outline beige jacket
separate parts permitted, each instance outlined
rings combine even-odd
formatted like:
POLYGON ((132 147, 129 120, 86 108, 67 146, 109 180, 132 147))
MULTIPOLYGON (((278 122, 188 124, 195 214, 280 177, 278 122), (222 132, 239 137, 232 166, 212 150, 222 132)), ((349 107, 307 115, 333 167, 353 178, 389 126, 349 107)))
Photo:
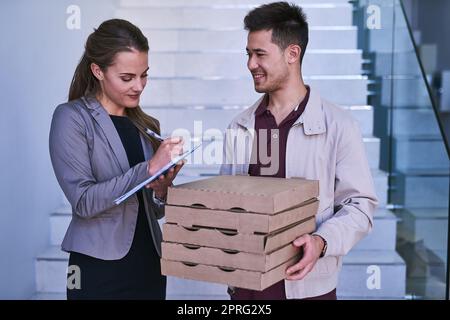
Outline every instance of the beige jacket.
MULTIPOLYGON (((314 268, 303 280, 293 281, 285 280, 287 299, 296 299, 317 296, 327 293, 337 287, 339 274, 342 266, 342 258, 364 237, 370 232, 373 226, 373 213, 378 203, 359 127, 348 112, 322 99, 317 91, 311 88, 310 97, 304 112, 291 128, 288 137, 286 155, 286 177, 300 177, 319 181, 320 203, 316 219, 316 234, 321 236, 329 243, 325 257, 318 260, 314 268)), ((246 175, 248 171, 254 132, 255 115, 254 114, 262 99, 238 115, 227 128, 232 129, 226 136, 224 146, 224 162, 219 173, 226 175, 246 175)))

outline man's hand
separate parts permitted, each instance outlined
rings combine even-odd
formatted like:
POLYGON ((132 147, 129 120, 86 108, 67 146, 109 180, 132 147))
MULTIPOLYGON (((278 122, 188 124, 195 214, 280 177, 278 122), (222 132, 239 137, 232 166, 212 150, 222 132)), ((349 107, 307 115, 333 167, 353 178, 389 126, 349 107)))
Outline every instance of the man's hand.
POLYGON ((296 239, 293 243, 294 246, 303 248, 303 256, 300 261, 296 264, 290 267, 286 270, 287 276, 286 280, 301 280, 312 270, 320 256, 324 245, 323 239, 319 236, 306 234, 296 239))

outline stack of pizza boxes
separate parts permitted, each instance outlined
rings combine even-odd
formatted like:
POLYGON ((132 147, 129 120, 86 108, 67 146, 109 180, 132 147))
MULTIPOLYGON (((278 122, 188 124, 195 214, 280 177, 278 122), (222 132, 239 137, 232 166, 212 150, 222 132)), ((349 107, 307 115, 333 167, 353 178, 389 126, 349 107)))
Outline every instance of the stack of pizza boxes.
POLYGON ((166 208, 166 222, 163 226, 163 237, 161 266, 162 274, 196 280, 220 283, 232 286, 256 290, 262 290, 285 278, 287 268, 300 260, 301 251, 291 243, 301 235, 315 231, 319 189, 318 181, 307 180, 298 178, 285 179, 266 177, 236 176, 218 176, 212 178, 184 184, 169 189, 166 208))

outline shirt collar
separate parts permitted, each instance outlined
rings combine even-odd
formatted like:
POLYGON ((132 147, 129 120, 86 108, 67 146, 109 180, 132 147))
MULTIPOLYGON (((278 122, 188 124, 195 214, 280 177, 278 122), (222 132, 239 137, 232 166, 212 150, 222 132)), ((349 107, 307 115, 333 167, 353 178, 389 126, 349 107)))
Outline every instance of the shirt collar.
MULTIPOLYGON (((325 113, 324 115, 322 100, 319 93, 316 89, 310 87, 310 92, 308 101, 304 111, 294 124, 294 125, 303 124, 304 131, 305 135, 309 135, 320 134, 326 132, 325 117, 325 113)), ((267 102, 264 107, 264 100, 267 99, 267 95, 264 95, 237 120, 238 124, 248 129, 250 127, 254 125, 254 120, 257 115, 267 109, 267 102)))

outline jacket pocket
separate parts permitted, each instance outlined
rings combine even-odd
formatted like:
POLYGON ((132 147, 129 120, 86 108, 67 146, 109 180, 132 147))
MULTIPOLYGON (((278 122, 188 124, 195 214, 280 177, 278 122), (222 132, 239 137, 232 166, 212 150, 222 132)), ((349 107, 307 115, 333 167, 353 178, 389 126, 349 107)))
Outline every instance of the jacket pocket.
POLYGON ((321 258, 319 259, 313 269, 308 276, 314 278, 327 277, 332 274, 336 273, 338 269, 338 258, 334 256, 326 256, 328 257, 321 258))

